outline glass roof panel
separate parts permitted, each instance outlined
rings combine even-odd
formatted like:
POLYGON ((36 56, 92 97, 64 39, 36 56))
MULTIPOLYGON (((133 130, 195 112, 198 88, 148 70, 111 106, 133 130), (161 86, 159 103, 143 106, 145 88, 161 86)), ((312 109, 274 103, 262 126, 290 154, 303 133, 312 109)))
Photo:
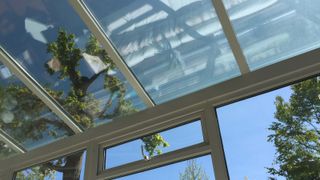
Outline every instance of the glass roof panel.
POLYGON ((213 8, 211 0, 124 0, 120 1, 116 0, 83 0, 90 9, 119 53, 140 81, 155 102, 160 103, 164 102, 231 78, 240 75, 239 69, 223 32, 219 21, 213 8))
POLYGON ((0 63, 0 128, 22 145, 28 150, 45 145, 56 140, 73 134, 69 128, 56 115, 52 113, 42 101, 38 98, 23 84, 11 73, 7 67, 0 63))
POLYGON ((5 144, 4 142, 0 141, 0 160, 6 159, 11 157, 19 153, 16 152, 5 144))
POLYGON ((316 0, 292 1, 294 0, 223 0, 237 36, 246 57, 251 70, 257 69, 311 50, 320 47, 320 41, 319 34, 320 32, 320 13, 319 9, 320 5, 320 1, 316 0))
POLYGON ((145 108, 145 106, 115 66, 112 61, 96 40, 91 34, 79 17, 68 3, 68 1, 10 0, 0 0, 0 43, 38 82, 46 88, 49 92, 74 118, 82 127, 87 128, 111 121, 112 118, 138 111, 145 108))

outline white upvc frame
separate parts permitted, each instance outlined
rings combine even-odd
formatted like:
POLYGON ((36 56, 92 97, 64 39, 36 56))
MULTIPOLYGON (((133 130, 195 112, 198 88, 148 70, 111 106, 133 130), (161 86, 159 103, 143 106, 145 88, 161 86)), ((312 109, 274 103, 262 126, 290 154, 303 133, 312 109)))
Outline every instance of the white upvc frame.
MULTIPOLYGON (((108 178, 108 174, 103 171, 99 171, 99 161, 103 160, 101 149, 108 141, 111 145, 117 142, 122 143, 123 139, 133 139, 142 134, 148 134, 152 128, 157 129, 165 129, 177 125, 177 121, 198 114, 204 114, 205 130, 208 137, 208 144, 200 147, 192 147, 188 150, 194 155, 198 155, 206 153, 213 155, 213 163, 216 179, 227 180, 228 176, 217 120, 215 114, 214 109, 223 105, 229 103, 277 88, 287 85, 294 82, 320 73, 320 49, 317 49, 289 59, 246 74, 241 76, 221 83, 157 106, 126 117, 117 118, 112 122, 86 131, 86 132, 66 138, 9 159, 0 161, 0 174, 4 174, 8 172, 14 172, 28 167, 73 153, 80 150, 87 149, 87 157, 85 173, 85 177, 90 180, 108 178)), ((133 167, 127 167, 135 170, 131 172, 140 171, 168 163, 173 156, 179 160, 191 157, 183 151, 177 151, 163 156, 157 160, 144 163, 144 167, 138 167, 138 163, 133 167)), ((113 175, 123 175, 125 168, 119 168, 113 175)))
MULTIPOLYGON (((127 164, 112 168, 104 170, 104 159, 100 159, 99 168, 99 174, 98 179, 111 179, 129 174, 136 173, 148 169, 172 163, 197 156, 204 155, 211 153, 209 146, 207 134, 204 132, 203 135, 204 142, 195 145, 190 147, 183 148, 178 150, 154 157, 147 161, 143 160, 132 162, 127 164)), ((202 127, 202 131, 204 131, 204 114, 203 112, 194 112, 194 113, 180 117, 173 118, 161 121, 161 123, 157 124, 152 123, 146 124, 137 131, 132 131, 125 133, 121 133, 114 135, 115 137, 108 140, 104 142, 99 144, 100 148, 100 157, 105 158, 101 156, 106 148, 124 144, 129 141, 131 141, 150 134, 156 133, 177 127, 182 126, 189 123, 200 121, 202 127)))

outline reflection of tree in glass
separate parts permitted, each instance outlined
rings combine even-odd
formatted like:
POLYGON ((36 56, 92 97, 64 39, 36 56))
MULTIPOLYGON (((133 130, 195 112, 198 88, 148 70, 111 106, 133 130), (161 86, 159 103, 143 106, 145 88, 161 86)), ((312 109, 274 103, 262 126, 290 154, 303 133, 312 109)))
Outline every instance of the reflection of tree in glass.
MULTIPOLYGON (((274 176, 282 176, 292 180, 311 180, 320 179, 320 81, 316 77, 308 80, 301 82, 291 86, 293 92, 288 102, 285 102, 282 97, 277 97, 275 102, 276 108, 275 118, 278 120, 273 122, 269 129, 273 132, 269 137, 268 141, 273 142, 276 149, 276 158, 273 163, 277 167, 267 168, 269 173, 274 176)), ((272 177, 269 179, 276 179, 272 177)))
POLYGON ((180 175, 180 180, 209 180, 208 176, 203 168, 199 165, 198 165, 196 160, 194 159, 187 161, 187 166, 182 174, 181 172, 180 175))
MULTIPOLYGON (((62 91, 58 91, 47 88, 47 90, 73 117, 76 122, 84 128, 94 127, 94 121, 98 119, 111 119, 115 117, 126 115, 137 111, 134 107, 131 102, 125 99, 126 88, 116 76, 111 73, 116 67, 108 55, 100 46, 95 38, 91 36, 86 45, 84 51, 76 47, 75 36, 64 31, 60 30, 56 40, 48 45, 48 53, 52 54, 53 58, 46 64, 47 71, 53 75, 57 75, 59 79, 69 79, 71 89, 69 93, 65 95, 62 91), (84 60, 84 56, 89 57, 93 61, 98 59, 104 63, 103 68, 96 67, 99 71, 90 77, 82 76, 79 70, 80 61, 84 60), (92 93, 88 92, 88 89, 101 75, 104 79, 104 89, 110 94, 106 102, 96 99, 92 93)), ((34 125, 35 121, 31 121, 22 123, 17 116, 9 123, 2 123, 0 127, 7 129, 3 126, 9 126, 16 129, 13 133, 18 133, 13 137, 20 137, 22 141, 28 139, 38 139, 44 136, 57 136, 59 129, 64 128, 65 124, 60 121, 43 118, 34 125), (44 135, 44 131, 49 131, 49 133, 44 135)), ((82 159, 83 155, 78 153, 66 157, 59 160, 46 163, 41 166, 43 168, 31 169, 36 173, 18 173, 18 176, 23 176, 27 179, 33 175, 38 174, 39 178, 56 171, 63 173, 63 179, 79 179, 82 159)), ((37 98, 26 88, 17 85, 8 87, 7 89, 3 89, 4 93, 0 93, 5 96, 12 95, 19 101, 18 107, 22 111, 14 114, 19 114, 28 117, 38 117, 43 114, 44 106, 42 102, 37 98), (20 100, 28 103, 20 103, 20 100)), ((165 147, 168 145, 158 133, 147 137, 142 138, 145 150, 151 158, 155 153, 161 153, 159 147, 165 147)), ((72 135, 72 132, 67 132, 67 135, 72 135)))

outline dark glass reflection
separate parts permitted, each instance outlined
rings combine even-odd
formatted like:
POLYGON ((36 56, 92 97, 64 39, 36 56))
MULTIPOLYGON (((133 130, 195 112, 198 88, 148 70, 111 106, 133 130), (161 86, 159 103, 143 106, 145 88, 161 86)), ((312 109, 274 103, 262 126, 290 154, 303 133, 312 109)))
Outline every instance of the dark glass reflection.
POLYGON ((320 5, 320 0, 223 0, 241 46, 247 59, 250 69, 256 69, 278 62, 314 49, 319 48, 320 44, 320 13, 319 9, 320 5))
POLYGON ((69 128, 54 114, 50 111, 48 107, 11 73, 8 68, 0 63, 0 128, 21 144, 28 150, 44 145, 56 140, 73 134, 69 128))
POLYGON ((20 171, 15 174, 15 180, 50 180, 48 179, 57 180, 83 180, 84 178, 85 157, 86 153, 84 152, 79 152, 74 154, 73 154, 54 160, 26 169, 20 171), (74 164, 78 164, 78 166, 74 166, 74 164))
POLYGON ((144 87, 156 103, 161 103, 201 89, 234 77, 240 75, 236 62, 222 30, 220 23, 210 0, 124 0, 120 1, 116 0, 83 0, 95 16, 106 33, 117 49, 119 53, 138 78, 144 87))
POLYGON ((68 1, 34 0, 0 0, 0 42, 3 47, 22 64, 30 74, 45 87, 48 91, 74 118, 83 128, 87 128, 111 121, 114 117, 123 116, 135 112, 145 107, 133 90, 127 83, 122 75, 117 69, 107 54, 100 46, 68 3, 68 1))

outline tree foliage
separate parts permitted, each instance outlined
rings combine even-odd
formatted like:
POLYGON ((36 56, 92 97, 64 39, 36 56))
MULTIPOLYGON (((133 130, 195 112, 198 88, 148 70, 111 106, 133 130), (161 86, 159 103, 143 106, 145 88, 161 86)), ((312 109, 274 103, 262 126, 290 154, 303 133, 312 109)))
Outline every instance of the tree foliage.
MULTIPOLYGON (((103 120, 126 115, 133 113, 137 111, 131 102, 125 99, 126 91, 126 87, 117 77, 113 75, 116 67, 113 62, 104 49, 102 49, 96 39, 92 35, 89 39, 84 49, 78 48, 75 42, 75 35, 70 34, 63 30, 60 30, 56 40, 48 44, 47 49, 48 53, 52 55, 52 59, 57 67, 53 67, 46 63, 45 66, 49 74, 56 77, 61 80, 67 79, 70 84, 70 90, 66 95, 63 91, 55 90, 50 87, 45 87, 47 91, 54 98, 71 114, 76 123, 85 129, 94 126, 97 119, 103 120), (82 75, 79 69, 80 64, 84 61, 84 53, 91 55, 90 56, 97 57, 105 64, 105 68, 89 77, 82 75), (104 79, 103 86, 104 90, 108 92, 109 95, 106 101, 98 100, 88 89, 99 77, 104 79)), ((21 142, 29 139, 34 140, 40 139, 44 136, 50 136, 57 137, 66 126, 63 122, 56 119, 52 119, 42 116, 46 108, 40 100, 25 87, 18 85, 13 85, 8 87, 0 88, 0 102, 0 111, 16 112, 13 120, 7 123, 1 122, 0 127, 7 131, 10 131, 13 137, 18 137, 17 140, 21 142), (27 117, 42 117, 37 121, 20 121, 27 117), (8 102, 15 104, 14 108, 8 109, 8 102)), ((32 178, 38 174, 38 179, 49 176, 55 171, 62 172, 64 179, 79 179, 82 158, 82 154, 77 153, 58 160, 46 163, 39 168, 31 168, 30 173, 18 173, 16 178, 25 179, 32 178)), ((165 147, 169 144, 162 138, 160 134, 155 134, 142 138, 144 148, 150 157, 155 155, 161 153, 160 147, 165 147)), ((70 130, 65 130, 67 136, 74 134, 70 130)))
POLYGON ((273 133, 268 137, 268 141, 272 142, 276 148, 276 157, 274 161, 274 166, 268 169, 269 173, 274 176, 282 176, 292 180, 311 180, 320 179, 320 82, 318 78, 314 78, 301 82, 291 86, 292 92, 291 97, 287 103, 282 97, 277 97, 275 102, 276 108, 275 118, 278 120, 273 122, 269 129, 273 133))
POLYGON ((180 175, 180 180, 209 180, 208 176, 203 168, 199 165, 198 165, 196 160, 194 159, 187 161, 187 166, 182 174, 181 172, 180 175))

